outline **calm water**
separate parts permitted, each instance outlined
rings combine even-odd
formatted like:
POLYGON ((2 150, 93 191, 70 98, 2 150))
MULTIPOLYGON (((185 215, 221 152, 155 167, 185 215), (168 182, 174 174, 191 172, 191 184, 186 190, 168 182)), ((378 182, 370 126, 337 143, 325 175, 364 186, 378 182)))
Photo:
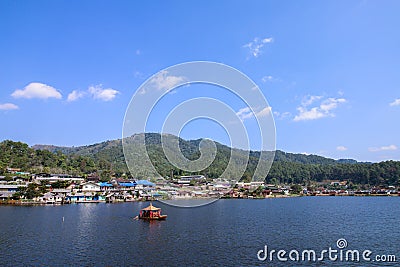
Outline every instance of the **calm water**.
POLYGON ((136 221, 132 219, 147 203, 99 204, 82 204, 59 206, 35 206, 31 207, 9 206, 0 206, 0 266, 7 266, 195 266, 399 266, 400 258, 400 197, 304 197, 300 198, 253 200, 220 200, 210 205, 198 208, 180 208, 172 207, 156 202, 168 216, 167 221, 153 222, 136 221), (321 262, 279 262, 275 257, 273 262, 257 260, 257 252, 266 245, 271 249, 297 250, 312 249, 319 252, 330 247, 336 248, 336 241, 340 238, 345 238, 348 243, 347 249, 370 250, 375 254, 396 254, 398 263, 348 263, 327 261, 321 262))

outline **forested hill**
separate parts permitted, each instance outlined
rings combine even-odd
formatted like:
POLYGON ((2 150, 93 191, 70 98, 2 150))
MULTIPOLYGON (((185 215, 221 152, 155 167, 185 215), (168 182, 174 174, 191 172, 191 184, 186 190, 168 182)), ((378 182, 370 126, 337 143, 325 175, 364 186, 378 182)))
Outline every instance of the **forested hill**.
MULTIPOLYGON (((122 148, 122 140, 113 140, 87 146, 73 147, 60 147, 48 145, 36 145, 31 148, 26 144, 10 141, 4 141, 0 143, 0 172, 4 172, 7 167, 21 168, 26 171, 35 172, 43 171, 55 173, 68 173, 76 175, 85 175, 95 172, 101 175, 103 180, 107 180, 112 176, 130 175, 126 166, 122 148)), ((325 180, 347 180, 357 184, 382 185, 380 184, 399 185, 400 171, 400 162, 390 161, 378 163, 360 163, 352 159, 336 160, 314 155, 286 153, 282 151, 276 151, 274 163, 267 178, 267 182, 298 183, 306 183, 325 180)), ((169 177, 172 171, 175 176, 190 174, 177 169, 169 164, 164 154, 161 144, 161 136, 157 134, 145 134, 147 150, 151 160, 155 166, 158 174, 141 166, 146 166, 142 161, 144 157, 138 155, 137 160, 138 172, 131 174, 135 178, 151 178, 160 174, 165 177, 169 177)), ((214 162, 207 169, 198 172, 212 178, 219 177, 225 169, 229 161, 232 149, 216 142, 217 152, 214 162)), ((188 141, 179 138, 180 149, 188 159, 194 160, 201 156, 198 147, 202 139, 188 141)), ((251 151, 246 172, 242 177, 235 176, 237 168, 235 164, 229 178, 247 178, 251 177, 258 162, 259 151, 251 151)), ((235 163, 239 163, 246 159, 247 151, 235 149, 236 154, 235 163)), ((135 135, 128 140, 135 150, 135 135)), ((179 137, 168 135, 165 140, 172 140, 179 137)))
MULTIPOLYGON (((122 146, 121 139, 107 141, 87 146, 69 147, 65 147, 50 145, 35 145, 31 148, 38 150, 47 150, 54 153, 59 152, 65 154, 72 154, 93 156, 99 153, 104 154, 118 154, 118 152, 122 153, 122 146), (104 151, 112 151, 112 153, 104 153, 104 151)), ((324 165, 329 164, 346 163, 350 163, 354 164, 359 162, 352 159, 342 159, 336 160, 316 155, 310 155, 295 153, 289 153, 278 150, 275 153, 275 161, 292 162, 306 164, 320 164, 324 165)), ((191 155, 199 152, 198 149, 201 139, 193 140, 186 140, 179 138, 181 148, 186 157, 191 155)), ((146 144, 149 146, 161 146, 161 139, 160 134, 154 133, 146 134, 146 144)), ((230 147, 221 144, 215 141, 217 148, 225 153, 230 153, 230 147)), ((250 156, 259 158, 259 151, 251 151, 250 156)), ((243 153, 248 153, 247 151, 243 151, 243 153)))

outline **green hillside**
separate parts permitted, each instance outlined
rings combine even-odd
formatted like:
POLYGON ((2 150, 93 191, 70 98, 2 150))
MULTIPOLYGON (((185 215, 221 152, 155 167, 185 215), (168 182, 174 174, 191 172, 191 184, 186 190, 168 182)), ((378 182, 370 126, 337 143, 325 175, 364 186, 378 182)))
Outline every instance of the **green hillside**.
MULTIPOLYGON (((73 147, 60 147, 49 145, 36 145, 31 148, 26 144, 7 140, 0 143, 0 172, 4 173, 7 167, 20 168, 25 171, 38 172, 66 173, 83 176, 95 172, 101 175, 102 179, 106 180, 113 176, 119 177, 124 175, 136 178, 152 178, 160 175, 167 178, 171 176, 171 172, 175 176, 191 174, 173 166, 167 160, 162 148, 160 134, 151 133, 135 135, 124 140, 129 145, 128 149, 132 156, 135 167, 132 174, 128 171, 123 153, 122 140, 113 140, 87 146, 73 147), (144 151, 140 151, 139 142, 145 138, 147 153, 156 170, 146 167, 146 159, 143 155, 144 151)), ((300 183, 304 184, 326 180, 347 180, 355 184, 384 185, 400 185, 400 162, 392 161, 377 163, 360 163, 354 160, 336 160, 314 155, 295 154, 276 151, 273 165, 266 179, 267 182, 276 183, 300 183)), ((243 176, 239 166, 246 162, 247 151, 235 149, 216 143, 217 152, 214 160, 210 166, 196 173, 212 178, 220 177, 226 168, 230 159, 231 153, 233 163, 229 172, 224 174, 225 178, 246 179, 252 177, 260 155, 259 151, 250 151, 247 168, 243 176)), ((200 155, 199 147, 201 140, 186 140, 170 135, 165 136, 167 150, 171 142, 179 142, 180 149, 186 158, 192 160, 198 159, 200 155)), ((270 152, 267 157, 273 157, 270 152)))

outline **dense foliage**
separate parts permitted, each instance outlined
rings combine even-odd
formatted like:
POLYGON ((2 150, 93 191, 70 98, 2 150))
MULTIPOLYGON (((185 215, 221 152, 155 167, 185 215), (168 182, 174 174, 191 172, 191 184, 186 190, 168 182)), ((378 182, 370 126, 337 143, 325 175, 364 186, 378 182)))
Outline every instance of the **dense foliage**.
POLYGON ((270 183, 276 182, 289 184, 293 183, 300 184, 309 184, 313 182, 321 182, 325 180, 331 180, 348 181, 354 184, 371 185, 373 186, 386 185, 400 186, 400 162, 396 161, 387 161, 383 162, 370 164, 370 163, 345 164, 341 163, 331 164, 304 164, 292 162, 274 162, 266 180, 270 183))
MULTIPOLYGON (((100 174, 103 180, 109 179, 112 175, 121 176, 129 173, 124 157, 121 140, 108 141, 88 146, 74 147, 62 147, 38 145, 31 148, 26 144, 7 140, 0 143, 0 172, 4 173, 7 167, 20 168, 25 171, 34 172, 66 173, 83 176, 90 173, 96 172, 100 174)), ((359 163, 353 160, 335 160, 314 155, 295 154, 276 151, 274 162, 268 175, 265 180, 270 183, 301 184, 308 184, 325 180, 346 180, 354 184, 383 185, 400 185, 400 162, 392 161, 377 163, 359 163)), ((258 163, 260 152, 251 151, 247 161, 247 151, 235 149, 216 143, 217 151, 215 159, 209 167, 199 172, 207 177, 214 178, 220 177, 226 168, 231 157, 231 152, 234 153, 232 171, 224 174, 226 178, 241 179, 250 179, 258 163), (238 177, 237 173, 241 173, 239 166, 247 162, 247 169, 243 176, 238 177)), ((134 136, 128 141, 131 151, 136 152, 135 164, 138 168, 131 171, 134 178, 150 178, 160 175, 166 177, 190 174, 171 165, 166 158, 161 145, 161 136, 157 134, 140 135, 145 138, 147 151, 150 158, 157 171, 146 169, 144 162, 145 158, 137 149, 137 142, 134 136)), ((199 145, 202 139, 187 141, 171 135, 166 136, 167 142, 178 138, 180 149, 187 159, 194 160, 200 157, 199 145)))
POLYGON ((50 173, 68 173, 74 175, 81 175, 88 174, 97 170, 98 166, 91 157, 73 154, 69 155, 62 154, 61 152, 56 152, 54 153, 47 150, 35 150, 24 143, 7 140, 0 143, 0 173, 5 173, 7 168, 20 168, 22 171, 34 173, 39 173, 43 172, 50 173))

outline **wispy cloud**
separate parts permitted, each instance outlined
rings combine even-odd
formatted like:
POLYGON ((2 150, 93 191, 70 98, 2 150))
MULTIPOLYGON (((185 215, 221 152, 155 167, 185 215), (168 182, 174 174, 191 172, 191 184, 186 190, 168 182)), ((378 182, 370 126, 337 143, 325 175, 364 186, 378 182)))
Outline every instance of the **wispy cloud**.
POLYGON ((135 71, 133 74, 135 78, 143 79, 144 78, 144 74, 143 73, 139 71, 135 71))
POLYGON ((328 117, 333 117, 336 115, 332 112, 340 105, 348 101, 343 98, 328 98, 324 100, 322 96, 309 96, 302 100, 301 106, 297 107, 298 113, 293 120, 296 121, 314 120, 323 118, 328 117), (313 107, 309 107, 313 104, 319 100, 319 105, 313 107))
POLYGON ((262 53, 262 49, 265 45, 265 44, 273 42, 273 38, 272 37, 268 38, 260 38, 256 37, 250 42, 244 45, 243 47, 248 48, 251 55, 252 56, 256 58, 260 56, 262 53))
POLYGON ((398 147, 397 146, 392 144, 392 145, 377 147, 370 147, 368 150, 371 152, 389 151, 394 151, 398 149, 398 147))
POLYGON ((38 83, 34 82, 29 84, 25 87, 22 89, 18 89, 14 91, 11 95, 12 97, 17 98, 23 98, 30 99, 34 98, 45 99, 52 98, 61 99, 62 97, 61 93, 58 90, 51 86, 42 83, 38 83))
MULTIPOLYGON (((187 80, 185 77, 181 76, 177 76, 171 75, 166 71, 164 70, 159 73, 153 77, 152 78, 149 82, 149 84, 157 90, 162 90, 167 91, 173 88, 177 85, 187 80)), ((140 94, 144 94, 147 93, 150 88, 148 87, 143 87, 140 92, 140 94)))
POLYGON ((337 146, 336 150, 341 151, 346 151, 349 149, 347 147, 343 146, 337 146))
POLYGON ((262 82, 267 83, 265 82, 270 82, 274 80, 273 76, 267 75, 261 78, 262 82))
POLYGON ((253 114, 250 108, 248 107, 243 108, 239 109, 239 110, 236 114, 242 121, 246 119, 252 118, 253 116, 253 114))
POLYGON ((89 86, 89 88, 85 91, 74 90, 68 95, 67 100, 69 102, 73 102, 85 97, 89 97, 103 101, 110 101, 114 99, 120 92, 116 90, 111 88, 107 88, 103 89, 103 87, 100 83, 99 85, 89 86))
POLYGON ((16 105, 12 103, 3 103, 5 104, 0 104, 0 110, 15 110, 20 108, 16 105))
POLYGON ((279 119, 284 119, 289 118, 292 114, 289 112, 282 112, 274 111, 273 113, 275 117, 277 117, 279 119))
POLYGON ((245 121, 243 120, 249 119, 254 117, 254 115, 258 118, 266 117, 267 116, 271 114, 271 107, 259 108, 254 110, 254 112, 252 111, 250 107, 240 108, 239 111, 235 114, 241 119, 239 120, 245 121))
POLYGON ((400 99, 396 99, 388 105, 392 106, 399 106, 400 104, 400 99))
POLYGON ((301 103, 302 106, 308 106, 317 101, 323 98, 323 96, 314 96, 310 95, 308 96, 303 98, 303 99, 301 103))
POLYGON ((266 107, 260 110, 261 111, 256 112, 256 115, 258 118, 265 117, 271 114, 272 108, 270 107, 266 107))
POLYGON ((68 102, 72 102, 84 97, 86 94, 86 92, 75 90, 73 91, 68 95, 67 100, 68 102))
POLYGON ((261 80, 263 83, 274 82, 282 82, 282 81, 279 77, 275 77, 271 75, 266 75, 262 77, 261 80))
POLYGON ((100 84, 101 85, 90 86, 88 90, 89 94, 95 99, 98 99, 104 101, 109 101, 113 100, 116 96, 118 94, 120 94, 120 92, 114 89, 110 88, 103 89, 102 85, 100 84))

